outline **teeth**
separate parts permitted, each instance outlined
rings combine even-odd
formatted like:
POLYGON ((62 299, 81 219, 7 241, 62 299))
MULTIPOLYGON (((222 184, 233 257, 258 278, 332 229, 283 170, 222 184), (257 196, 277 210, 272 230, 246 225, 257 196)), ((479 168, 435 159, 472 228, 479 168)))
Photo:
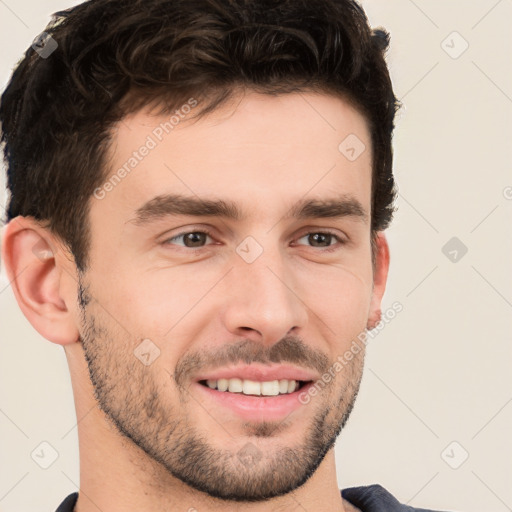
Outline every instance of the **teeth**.
POLYGON ((231 392, 242 392, 243 390, 243 381, 237 378, 233 378, 228 380, 228 391, 231 392))
POLYGON ((261 395, 261 383, 255 381, 247 380, 243 379, 243 389, 242 393, 248 395, 261 395))
POLYGON ((227 379, 219 379, 217 383, 217 386, 220 391, 226 391, 228 388, 228 384, 229 384, 227 379))
POLYGON ((242 393, 248 395, 254 395, 275 396, 281 394, 285 394, 292 393, 300 384, 295 380, 289 380, 285 379, 261 382, 245 379, 233 378, 231 379, 222 379, 214 380, 210 379, 206 380, 207 386, 213 389, 217 389, 220 391, 227 391, 235 393, 242 393))
POLYGON ((261 394, 265 395, 274 396, 278 395, 279 393, 279 381, 277 380, 273 380, 275 381, 265 382, 261 383, 261 394))

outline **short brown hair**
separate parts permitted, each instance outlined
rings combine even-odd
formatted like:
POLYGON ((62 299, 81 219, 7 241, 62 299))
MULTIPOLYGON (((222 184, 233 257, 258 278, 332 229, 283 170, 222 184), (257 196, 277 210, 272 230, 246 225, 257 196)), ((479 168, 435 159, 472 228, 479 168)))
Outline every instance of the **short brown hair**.
POLYGON ((112 126, 126 115, 153 103, 163 106, 161 113, 170 112, 192 96, 200 101, 199 116, 212 111, 226 101, 240 87, 274 95, 307 90, 334 94, 349 100, 366 117, 372 136, 372 198, 371 227, 373 248, 376 232, 386 229, 392 218, 396 193, 392 171, 392 136, 395 113, 400 105, 394 94, 384 55, 389 43, 389 34, 383 29, 371 29, 363 9, 353 0, 89 0, 73 8, 55 13, 45 32, 58 44, 52 54, 43 58, 30 46, 15 69, 1 99, 0 116, 10 195, 7 210, 7 222, 18 215, 33 216, 57 234, 73 253, 78 270, 87 270, 90 229, 88 218, 91 194, 107 177, 106 158, 112 136, 112 126))

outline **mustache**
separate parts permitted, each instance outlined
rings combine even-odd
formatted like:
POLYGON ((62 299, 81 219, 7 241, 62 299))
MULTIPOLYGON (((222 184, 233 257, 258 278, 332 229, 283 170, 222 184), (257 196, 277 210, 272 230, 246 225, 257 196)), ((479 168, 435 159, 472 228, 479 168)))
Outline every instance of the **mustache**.
POLYGON ((268 365, 272 364, 289 363, 323 374, 328 370, 330 362, 328 357, 323 353, 308 346, 300 337, 286 336, 278 342, 269 347, 260 343, 246 339, 241 340, 232 344, 227 344, 214 350, 203 349, 183 356, 176 366, 174 373, 174 379, 178 385, 183 385, 188 376, 196 372, 244 363, 246 364, 259 363, 268 365))

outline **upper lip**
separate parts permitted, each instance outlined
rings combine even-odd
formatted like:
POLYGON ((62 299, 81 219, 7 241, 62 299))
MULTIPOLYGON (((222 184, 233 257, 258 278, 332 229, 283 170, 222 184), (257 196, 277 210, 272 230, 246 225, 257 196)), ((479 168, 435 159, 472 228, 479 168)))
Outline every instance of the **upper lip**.
POLYGON ((318 378, 310 371, 292 366, 285 365, 275 366, 272 367, 253 364, 219 369, 206 372, 197 378, 196 381, 209 380, 229 379, 234 378, 244 379, 263 382, 264 381, 283 380, 281 379, 291 380, 310 381, 318 378))

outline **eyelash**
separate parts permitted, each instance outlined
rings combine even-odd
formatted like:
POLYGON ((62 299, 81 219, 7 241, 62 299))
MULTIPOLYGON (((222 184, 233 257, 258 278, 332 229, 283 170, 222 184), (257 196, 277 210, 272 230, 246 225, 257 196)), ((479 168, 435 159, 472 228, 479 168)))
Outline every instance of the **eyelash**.
MULTIPOLYGON (((214 237, 212 232, 205 228, 200 229, 184 231, 171 237, 167 239, 162 242, 163 245, 171 245, 169 242, 190 233, 202 233, 208 236, 213 239, 214 237)), ((303 234, 299 237, 299 239, 311 234, 317 234, 330 235, 334 237, 338 242, 340 246, 344 245, 348 243, 335 233, 327 229, 322 231, 316 230, 310 231, 303 234)), ((324 252, 332 252, 341 248, 335 244, 334 246, 330 246, 325 248, 317 248, 324 252)), ((187 251, 199 251, 207 247, 199 247, 195 248, 191 247, 180 247, 187 251)))

